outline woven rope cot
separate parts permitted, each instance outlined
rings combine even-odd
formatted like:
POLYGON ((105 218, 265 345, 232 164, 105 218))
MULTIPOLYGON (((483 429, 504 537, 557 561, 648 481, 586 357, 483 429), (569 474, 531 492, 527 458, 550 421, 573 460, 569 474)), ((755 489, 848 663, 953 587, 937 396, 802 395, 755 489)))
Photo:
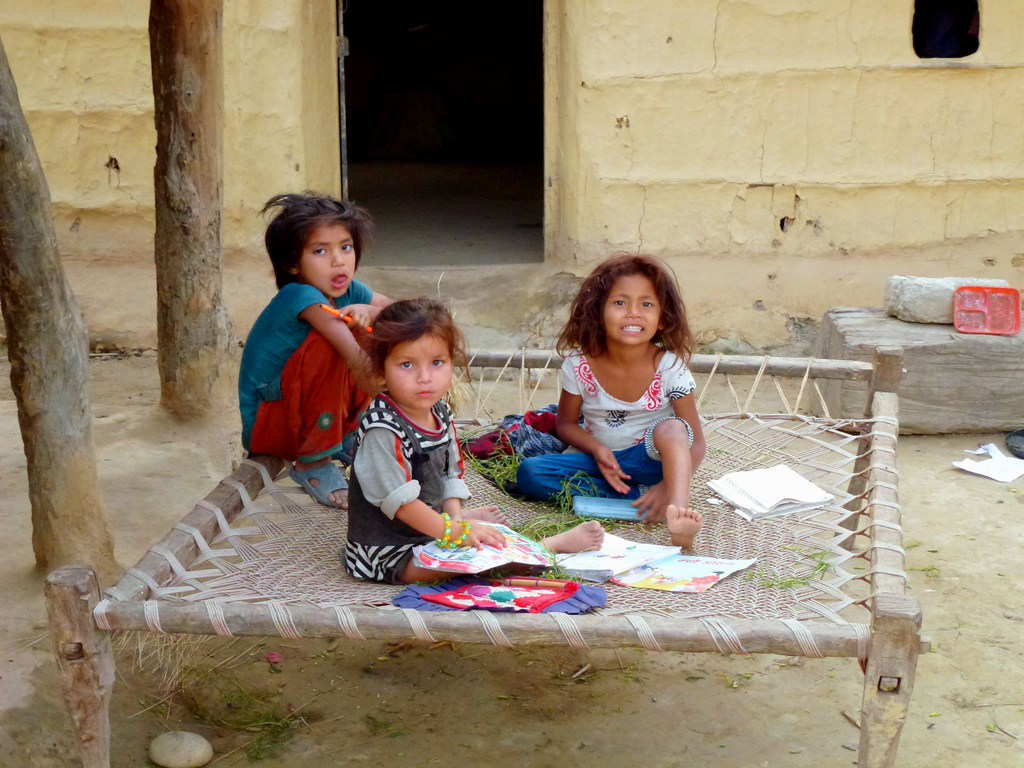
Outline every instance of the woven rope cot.
MULTIPOLYGON (((345 512, 317 504, 289 481, 279 482, 283 461, 254 455, 199 503, 115 585, 100 595, 89 568, 60 568, 48 578, 47 602, 64 689, 79 739, 85 768, 109 768, 108 704, 114 669, 109 639, 111 631, 300 637, 345 637, 355 640, 459 641, 500 645, 553 644, 585 648, 641 647, 648 650, 856 657, 865 670, 859 766, 891 766, 913 686, 917 655, 930 647, 919 635, 921 616, 917 600, 907 595, 895 458, 898 431, 896 389, 903 366, 899 350, 881 350, 874 364, 838 361, 696 356, 690 366, 699 379, 699 402, 709 451, 693 482, 693 504, 706 518, 693 553, 730 558, 758 558, 752 570, 731 576, 703 594, 681 594, 609 585, 607 606, 588 615, 425 612, 392 607, 391 600, 402 587, 362 583, 345 574, 338 555, 345 543, 345 512), (714 504, 705 482, 726 472, 786 463, 836 497, 835 503, 810 512, 748 523, 725 506, 714 504), (826 412, 818 385, 822 379, 858 380, 867 383, 872 403, 864 419, 834 419, 826 412), (705 402, 718 384, 732 410, 703 416, 705 402), (765 380, 773 382, 780 405, 774 413, 750 411, 764 402, 765 380), (808 414, 804 401, 816 391, 821 415, 808 414)), ((529 385, 528 368, 557 368, 561 360, 551 352, 520 350, 513 353, 476 353, 471 363, 470 399, 481 414, 497 382, 519 374, 524 410, 531 406, 539 388, 529 385)), ((514 528, 551 508, 507 497, 472 470, 467 477, 476 502, 500 505, 514 528)), ((668 543, 664 528, 627 525, 615 533, 633 540, 668 543)))

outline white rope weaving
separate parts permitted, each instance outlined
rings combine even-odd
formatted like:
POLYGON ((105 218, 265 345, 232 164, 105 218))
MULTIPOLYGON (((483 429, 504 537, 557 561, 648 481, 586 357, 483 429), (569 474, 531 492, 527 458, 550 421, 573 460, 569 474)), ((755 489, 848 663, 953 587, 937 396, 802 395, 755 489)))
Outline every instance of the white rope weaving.
POLYGON ((256 467, 260 472, 263 478, 264 487, 265 491, 274 488, 275 484, 273 479, 264 465, 247 458, 242 460, 242 464, 256 467))
POLYGON ((885 416, 877 416, 870 419, 869 422, 875 423, 886 424, 895 428, 899 428, 899 423, 897 418, 893 417, 885 416))
POLYGON ((204 499, 196 502, 196 506, 201 507, 211 512, 215 515, 217 521, 221 536, 226 536, 234 534, 224 514, 220 508, 204 499))
POLYGON ((224 483, 233 487, 238 491, 241 500, 246 513, 251 513, 253 505, 251 497, 243 484, 229 477, 224 479, 224 483))
POLYGON ((145 621, 150 632, 160 634, 166 634, 160 625, 158 601, 154 600, 146 600, 143 604, 145 621))
POLYGON ((492 644, 498 646, 512 648, 513 644, 504 633, 497 619, 490 613, 486 611, 472 611, 471 613, 479 620, 484 630, 492 644))
POLYGON ((883 528, 896 531, 902 534, 903 532, 903 527, 899 524, 888 521, 880 520, 876 519, 867 523, 861 532, 865 532, 870 529, 876 527, 883 528))
MULTIPOLYGON (((103 594, 107 595, 111 598, 119 602, 125 601, 129 599, 127 595, 115 586, 106 588, 103 594)), ((129 569, 128 573, 130 573, 129 569)))
POLYGON ((749 653, 744 647, 734 631, 727 623, 716 617, 704 617, 699 619, 711 636, 713 641, 720 652, 741 655, 745 655, 749 653), (725 643, 725 649, 721 644, 725 643))
POLYGON ((144 583, 154 592, 158 591, 160 588, 159 584, 146 572, 136 568, 131 568, 127 572, 144 583))
POLYGON ((227 637, 234 637, 227 625, 225 617, 221 605, 214 600, 205 600, 204 603, 213 628, 217 635, 227 637))
POLYGON ((646 650, 659 652, 663 651, 654 634, 653 631, 642 616, 638 614, 626 614, 625 617, 634 628, 641 643, 642 647, 646 650))
POLYGON ((292 639, 301 639, 301 635, 295 627, 290 611, 286 605, 277 601, 273 601, 266 604, 273 622, 280 635, 292 639))
POLYGON ((770 358, 765 356, 750 388, 747 399, 742 409, 743 413, 748 413, 755 394, 758 388, 760 381, 769 362, 770 358))
POLYGON ((830 420, 832 419, 825 399, 817 380, 813 380, 813 385, 819 399, 818 401, 821 407, 825 419, 830 420))
POLYGON ((874 567, 864 573, 853 577, 853 578, 867 581, 873 574, 882 574, 900 578, 904 581, 904 584, 908 584, 908 578, 906 574, 903 570, 885 568, 883 567, 874 567))
POLYGON ((581 649, 589 647, 576 624, 568 615, 561 613, 548 613, 562 631, 568 645, 581 649))
POLYGON ((401 609, 407 620, 415 636, 421 641, 434 643, 438 642, 430 632, 426 625, 424 620, 419 612, 413 609, 401 609))
POLYGON ((857 636, 857 658, 863 663, 867 658, 870 642, 870 630, 867 626, 857 623, 851 625, 854 629, 857 636))
POLYGON ((719 353, 699 395, 697 399, 696 406, 699 412, 706 393, 709 387, 714 380, 714 376, 724 356, 724 353, 719 353))
POLYGON ((174 529, 182 531, 192 536, 195 541, 197 546, 202 554, 207 556, 213 551, 209 546, 202 534, 198 529, 184 523, 180 522, 174 525, 174 529))
POLYGON ((96 606, 93 611, 94 620, 98 628, 105 631, 112 631, 112 626, 110 625, 106 611, 110 601, 109 599, 102 599, 96 606))
POLYGON ((780 622, 791 630, 801 648, 802 656, 814 658, 823 658, 823 655, 818 648, 814 641, 813 636, 800 622, 790 619, 784 619, 780 622))
POLYGON ((353 640, 366 640, 359 628, 351 609, 346 606, 335 606, 334 611, 338 619, 340 627, 348 639, 353 640))
POLYGON ((175 555, 163 547, 156 545, 150 548, 150 551, 164 558, 168 563, 177 578, 182 578, 187 574, 187 570, 180 562, 175 555))
POLYGON ((882 549, 892 551, 904 555, 905 553, 904 549, 899 545, 878 541, 874 541, 870 547, 865 551, 868 552, 873 549, 882 549))

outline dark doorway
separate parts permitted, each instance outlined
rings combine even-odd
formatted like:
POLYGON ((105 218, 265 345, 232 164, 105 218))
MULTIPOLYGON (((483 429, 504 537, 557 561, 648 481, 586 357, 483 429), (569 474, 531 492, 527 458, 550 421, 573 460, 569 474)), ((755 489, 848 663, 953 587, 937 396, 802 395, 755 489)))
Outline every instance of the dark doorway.
POLYGON ((543 0, 499 4, 454 0, 431 2, 348 0, 344 16, 344 32, 350 44, 345 64, 349 196, 372 211, 378 226, 372 263, 382 265, 497 264, 540 262, 543 258, 543 0))

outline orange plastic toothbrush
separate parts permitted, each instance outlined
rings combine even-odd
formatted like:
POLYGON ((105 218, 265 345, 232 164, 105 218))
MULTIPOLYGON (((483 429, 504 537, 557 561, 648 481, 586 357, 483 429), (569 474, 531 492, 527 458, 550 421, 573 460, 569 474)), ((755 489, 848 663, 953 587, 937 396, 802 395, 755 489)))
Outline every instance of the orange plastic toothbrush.
MULTIPOLYGON (((353 318, 350 315, 344 314, 339 310, 327 304, 321 303, 319 306, 324 310, 346 322, 352 322, 353 318)), ((365 330, 368 334, 372 332, 372 326, 367 326, 365 330)))

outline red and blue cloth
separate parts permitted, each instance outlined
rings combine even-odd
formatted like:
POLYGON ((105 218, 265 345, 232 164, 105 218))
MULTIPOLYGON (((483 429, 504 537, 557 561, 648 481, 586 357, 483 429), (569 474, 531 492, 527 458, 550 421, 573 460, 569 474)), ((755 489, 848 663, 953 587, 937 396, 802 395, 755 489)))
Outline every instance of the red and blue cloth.
POLYGON ((521 577, 514 577, 498 580, 475 577, 461 577, 438 584, 418 584, 408 586, 392 600, 397 607, 431 611, 466 610, 485 610, 495 612, 561 613, 580 614, 606 605, 607 594, 602 587, 552 579, 521 577))

